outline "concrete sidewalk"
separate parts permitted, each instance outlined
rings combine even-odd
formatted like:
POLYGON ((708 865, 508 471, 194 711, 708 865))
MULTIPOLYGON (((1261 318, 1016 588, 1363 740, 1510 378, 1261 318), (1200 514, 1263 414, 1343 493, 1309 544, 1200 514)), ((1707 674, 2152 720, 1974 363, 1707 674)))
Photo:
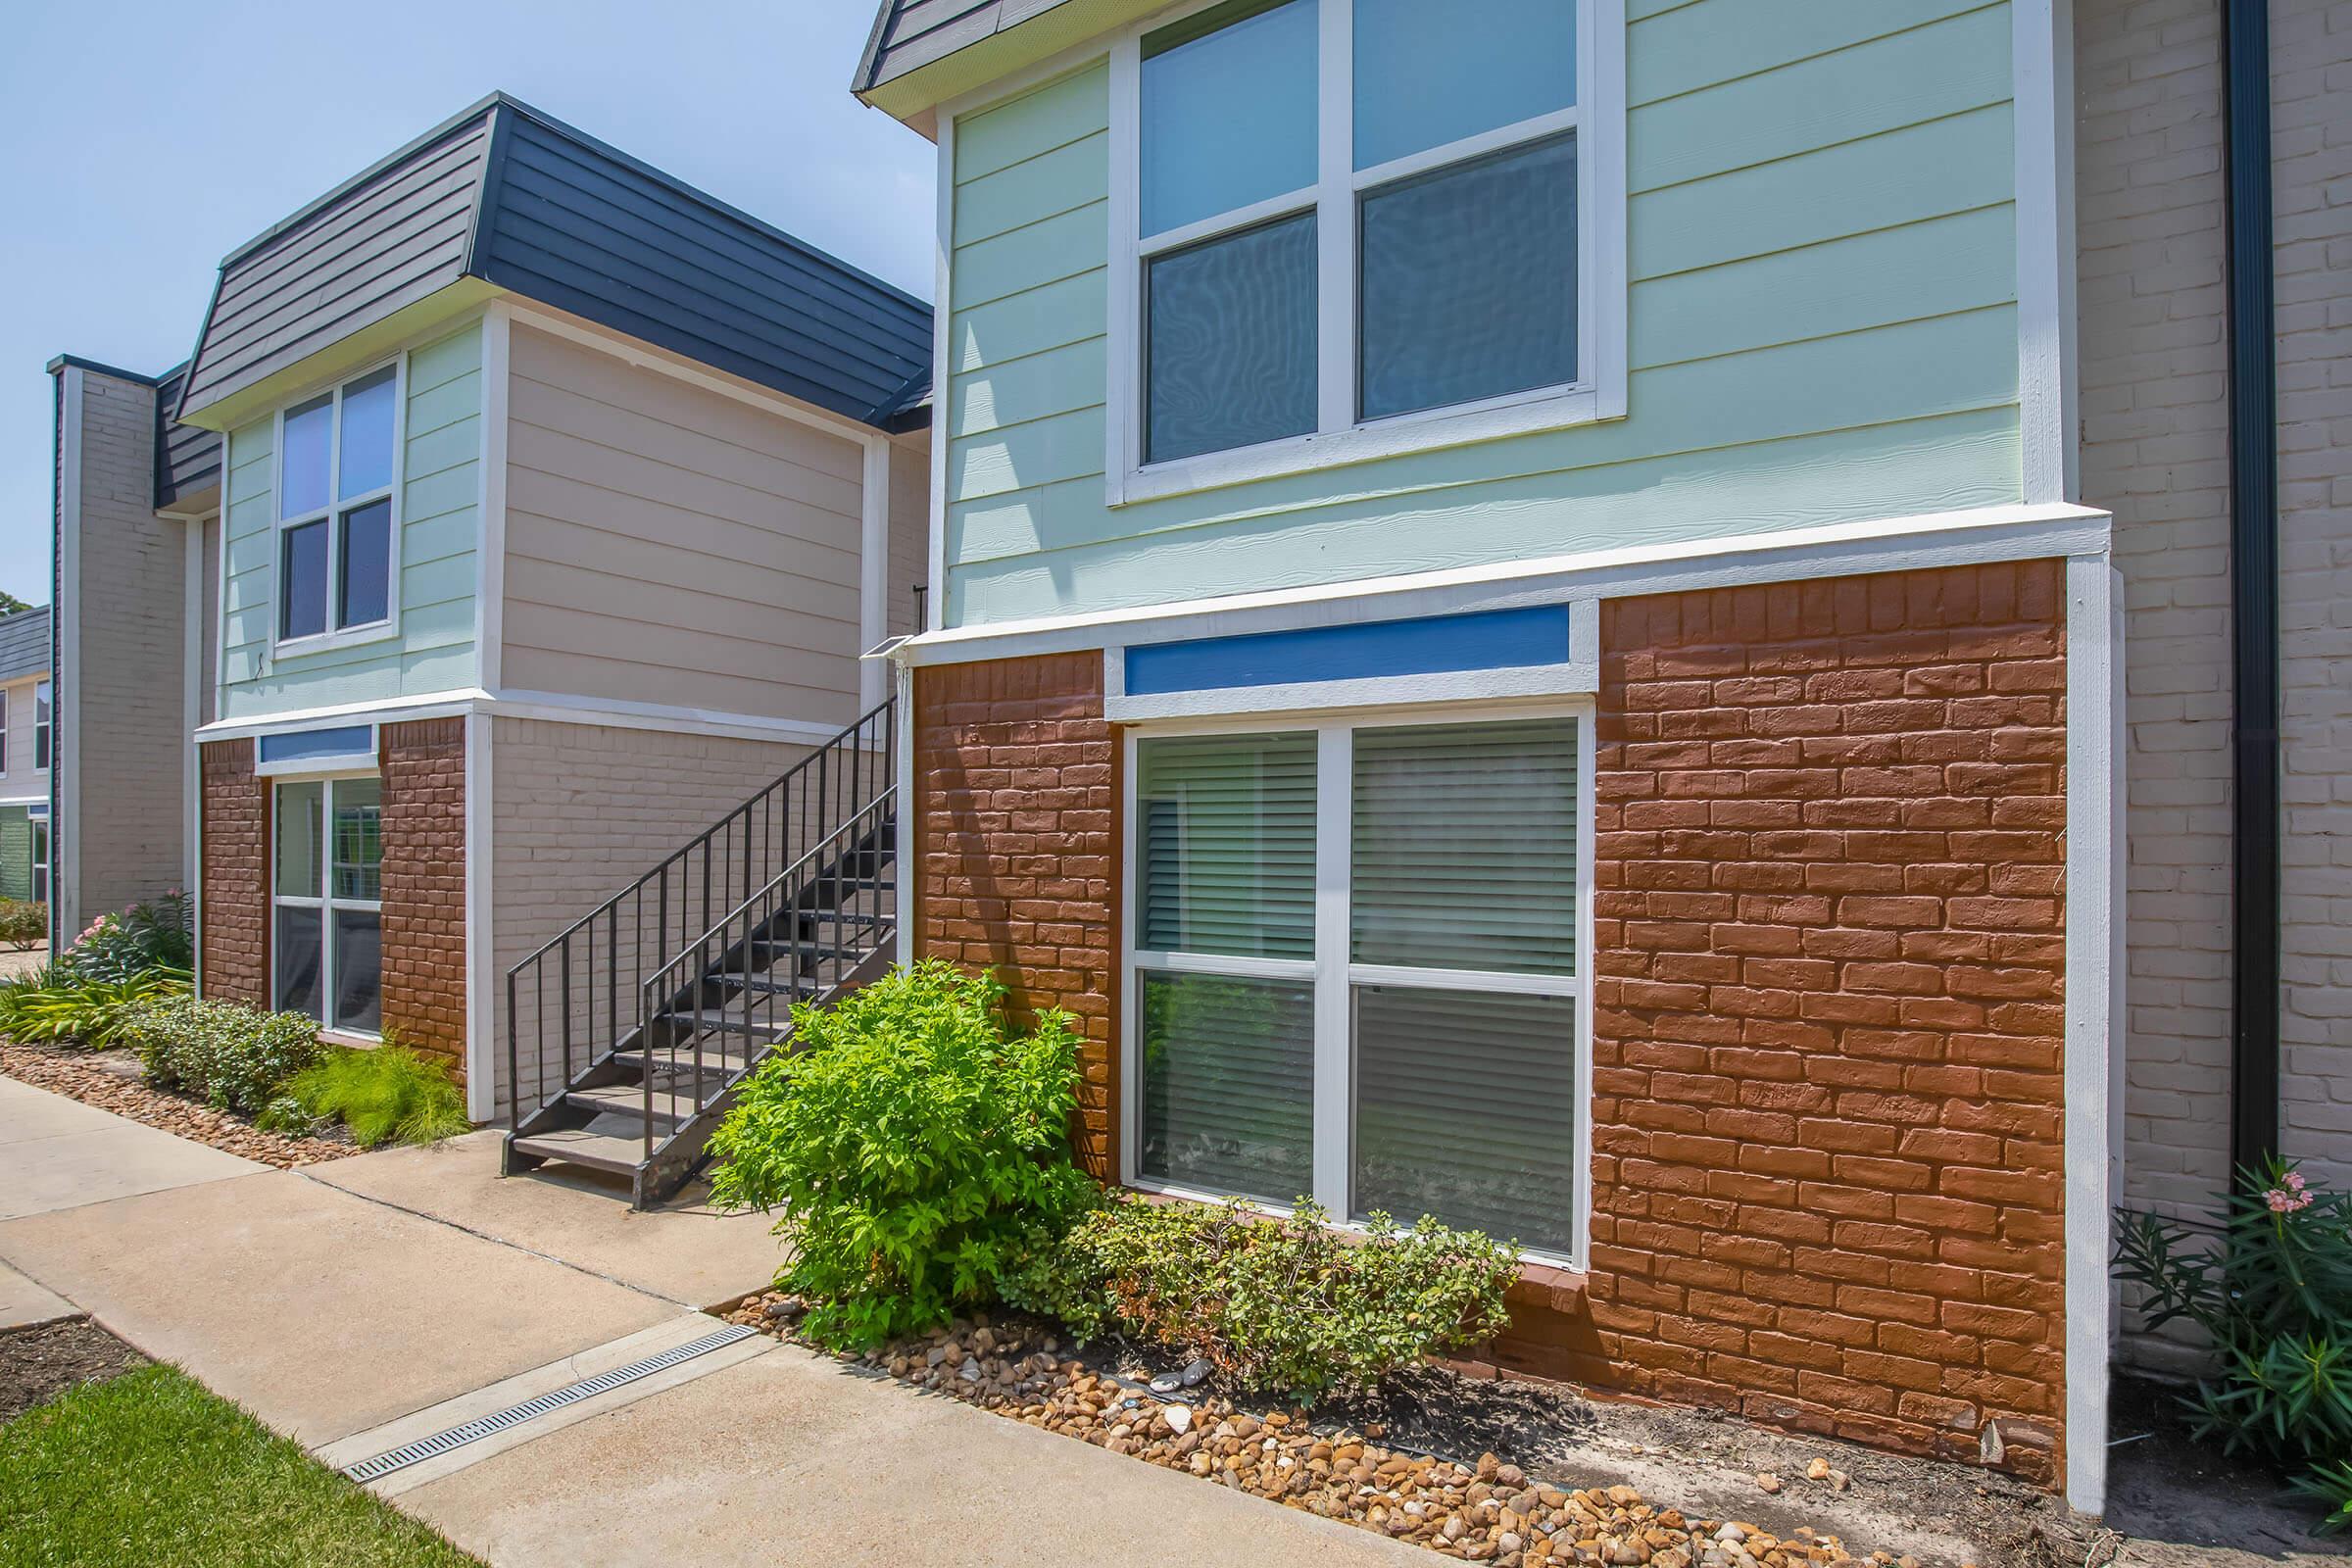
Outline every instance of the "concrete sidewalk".
POLYGON ((265 1166, 0 1075, 0 1220, 92 1204, 123 1197, 249 1174, 265 1166))
MULTIPOLYGON (((58 1136, 149 1134, 180 1149, 141 1152, 152 1176, 169 1165, 189 1182, 0 1221, 0 1301, 53 1314, 62 1298, 148 1354, 170 1361, 341 1464, 489 1414, 723 1326, 681 1309, 733 1298, 767 1282, 777 1253, 763 1217, 716 1214, 701 1202, 636 1215, 613 1194, 535 1175, 498 1181, 495 1133, 288 1172, 193 1160, 215 1152, 76 1104, 104 1123, 58 1136)), ((906 1388, 796 1348, 754 1340, 727 1347, 386 1479, 396 1502, 496 1564, 902 1564, 909 1561, 1047 1565, 1166 1559, 1273 1565, 1410 1563, 1422 1554, 1394 1543, 906 1388)), ((39 1162, 35 1139, 15 1156, 29 1169, 39 1162)))
POLYGON ((1108 1563, 1398 1568, 1431 1560, 1421 1549, 1009 1420, 787 1346, 513 1449, 398 1496, 399 1505, 501 1568, 571 1568, 583 1560, 613 1568, 806 1568, 940 1562, 987 1568, 1094 1568, 1108 1563))

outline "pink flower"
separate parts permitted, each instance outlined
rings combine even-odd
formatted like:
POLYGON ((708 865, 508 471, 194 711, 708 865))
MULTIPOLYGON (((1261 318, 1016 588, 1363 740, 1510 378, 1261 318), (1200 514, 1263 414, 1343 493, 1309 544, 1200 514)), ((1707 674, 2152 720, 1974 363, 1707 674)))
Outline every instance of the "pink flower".
POLYGON ((2314 1195, 2301 1190, 2301 1183, 2292 1183, 2293 1191, 2284 1188, 2268 1190, 2265 1194, 2265 1202, 2272 1212, 2281 1214, 2296 1212, 2309 1207, 2314 1200, 2314 1195))
POLYGON ((2276 1213, 2284 1213, 2289 1210, 2292 1200, 2289 1194, 2281 1190, 2273 1189, 2266 1192, 2265 1200, 2270 1210, 2276 1213))
POLYGON ((2296 1193, 2304 1192, 2307 1185, 2306 1180, 2298 1171, 2289 1171, 2284 1178, 2284 1184, 2286 1188, 2296 1193))

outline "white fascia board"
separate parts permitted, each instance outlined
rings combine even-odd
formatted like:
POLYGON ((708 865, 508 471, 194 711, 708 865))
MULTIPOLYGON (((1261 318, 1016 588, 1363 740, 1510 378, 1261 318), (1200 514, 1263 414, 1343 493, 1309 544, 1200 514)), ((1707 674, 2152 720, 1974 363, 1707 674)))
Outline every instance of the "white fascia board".
POLYGON ((916 666, 1513 608, 1569 601, 2107 553, 2111 520, 2107 512, 2067 503, 2013 505, 1621 549, 1120 610, 926 633, 903 643, 893 657, 916 666))
POLYGON ((198 742, 237 739, 342 724, 402 722, 436 717, 477 714, 813 746, 836 738, 846 726, 831 719, 781 717, 582 697, 570 694, 514 690, 492 693, 475 686, 379 703, 355 703, 216 721, 195 731, 198 742))

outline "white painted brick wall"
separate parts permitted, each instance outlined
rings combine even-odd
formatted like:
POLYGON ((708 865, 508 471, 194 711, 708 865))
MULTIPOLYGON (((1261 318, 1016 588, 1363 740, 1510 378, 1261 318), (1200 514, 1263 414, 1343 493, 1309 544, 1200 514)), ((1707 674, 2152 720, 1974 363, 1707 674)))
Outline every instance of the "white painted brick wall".
POLYGON ((2345 0, 2273 0, 2271 7, 2280 518, 2282 722, 2284 835, 2282 948, 2283 1140, 2285 1151, 2337 1183, 2352 1181, 2352 4, 2345 0))
POLYGON ((2177 1212, 2201 1212, 2227 1180, 2229 1136, 2230 912, 2229 536, 2220 35, 2211 0, 2077 0, 2077 166, 2082 499, 2113 511, 2126 592, 2129 838, 2126 1133, 2127 1200, 2177 1212))

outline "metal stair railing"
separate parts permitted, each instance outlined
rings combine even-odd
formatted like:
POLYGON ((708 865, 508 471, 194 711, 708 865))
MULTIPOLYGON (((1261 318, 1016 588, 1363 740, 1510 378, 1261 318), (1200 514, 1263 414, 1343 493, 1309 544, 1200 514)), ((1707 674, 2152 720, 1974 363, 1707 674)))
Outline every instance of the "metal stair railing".
POLYGON ((523 1132, 525 1119, 557 1105, 582 1073, 642 1038, 649 1011, 640 1004, 646 977, 671 971, 677 955, 691 950, 715 923, 778 881, 778 867, 794 867, 814 847, 833 842, 846 822, 865 819, 896 779, 896 700, 884 700, 773 781, 509 969, 506 976, 507 1119, 511 1135, 523 1132))
MULTIPOLYGON (((821 1003, 865 978, 877 958, 886 960, 896 941, 897 904, 881 880, 896 858, 888 844, 895 822, 896 790, 887 788, 769 883, 708 929, 642 983, 640 1004, 648 1021, 669 1020, 689 1043, 670 1048, 666 1095, 676 1097, 680 1081, 692 1086, 695 1117, 712 1107, 765 1058, 769 1043, 787 1035, 795 1002, 821 1003), (707 1057, 706 1047, 715 1033, 745 1041, 741 1065, 707 1057), (758 970, 784 980, 767 986, 713 983, 713 976, 751 976, 758 970)), ((654 1159, 662 1141, 654 1136, 654 1071, 643 1074, 645 1160, 654 1159)), ((647 1032, 648 1064, 656 1050, 647 1032)))

